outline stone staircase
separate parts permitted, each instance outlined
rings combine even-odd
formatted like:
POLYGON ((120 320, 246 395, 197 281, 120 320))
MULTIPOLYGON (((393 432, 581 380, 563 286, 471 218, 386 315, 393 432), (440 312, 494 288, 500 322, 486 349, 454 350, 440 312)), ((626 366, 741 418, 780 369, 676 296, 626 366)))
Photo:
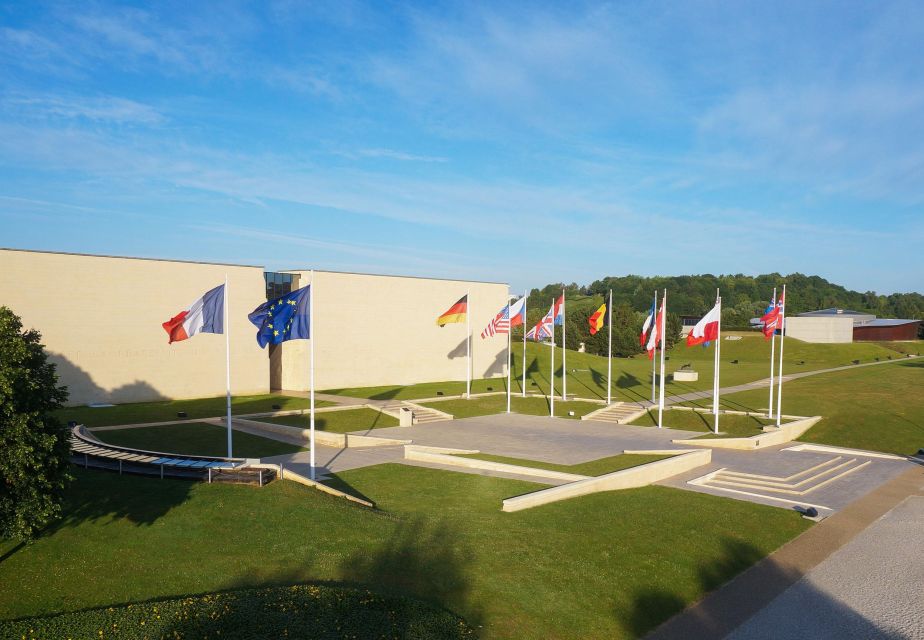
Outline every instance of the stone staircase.
POLYGON ((626 424, 644 413, 647 409, 635 403, 617 402, 582 416, 582 420, 589 420, 607 422, 614 424, 626 424))
POLYGON ((715 488, 733 492, 754 495, 770 495, 795 498, 809 494, 869 465, 871 461, 860 462, 855 458, 848 458, 837 456, 814 466, 786 477, 763 475, 739 472, 723 468, 691 481, 690 484, 715 488))
POLYGON ((432 408, 405 401, 389 401, 377 407, 379 410, 386 414, 397 418, 399 417, 401 408, 409 408, 413 413, 413 420, 414 424, 425 424, 443 421, 452 420, 452 415, 432 408))

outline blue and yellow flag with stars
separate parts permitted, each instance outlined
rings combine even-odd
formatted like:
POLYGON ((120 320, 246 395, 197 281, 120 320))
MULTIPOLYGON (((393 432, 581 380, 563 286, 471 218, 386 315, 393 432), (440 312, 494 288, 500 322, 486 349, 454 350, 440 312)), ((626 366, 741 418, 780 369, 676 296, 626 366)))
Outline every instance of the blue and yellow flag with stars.
POLYGON ((248 315, 249 320, 259 329, 256 336, 259 345, 262 349, 268 344, 278 344, 289 340, 310 338, 310 286, 306 286, 281 297, 265 302, 248 315))

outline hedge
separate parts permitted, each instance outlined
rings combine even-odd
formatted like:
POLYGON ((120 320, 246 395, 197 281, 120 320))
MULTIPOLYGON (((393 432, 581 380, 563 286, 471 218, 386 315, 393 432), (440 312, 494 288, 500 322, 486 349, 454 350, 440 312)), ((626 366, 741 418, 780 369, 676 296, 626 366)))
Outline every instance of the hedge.
POLYGON ((314 638, 323 639, 417 639, 458 640, 475 638, 474 630, 458 616, 422 602, 402 597, 387 597, 366 590, 318 585, 293 585, 295 586, 251 589, 132 604, 0 623, 0 638, 13 640, 104 639, 145 640, 216 639, 314 638))

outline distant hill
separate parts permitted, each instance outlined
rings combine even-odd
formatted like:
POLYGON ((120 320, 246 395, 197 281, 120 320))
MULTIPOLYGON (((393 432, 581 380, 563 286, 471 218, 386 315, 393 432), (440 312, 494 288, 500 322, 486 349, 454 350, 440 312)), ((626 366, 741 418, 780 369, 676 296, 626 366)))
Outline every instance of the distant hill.
MULTIPOLYGON (((704 274, 687 276, 645 277, 633 275, 603 278, 588 285, 554 283, 530 292, 528 323, 535 323, 548 308, 553 297, 566 290, 568 299, 568 347, 576 349, 577 341, 588 342, 588 351, 599 352, 600 335, 590 338, 586 320, 611 288, 613 292, 614 309, 622 308, 622 325, 631 324, 629 310, 635 312, 638 324, 651 305, 655 290, 667 289, 670 313, 680 315, 702 315, 714 305, 716 289, 720 288, 723 300, 723 327, 728 328, 746 328, 750 319, 761 315, 768 304, 774 288, 782 289, 783 282, 787 284, 787 313, 792 314, 833 307, 869 312, 884 318, 924 319, 924 296, 919 293, 898 293, 886 296, 871 291, 863 293, 846 289, 821 277, 797 273, 784 275, 774 273, 756 276, 704 274)), ((614 330, 619 326, 614 319, 614 330)))

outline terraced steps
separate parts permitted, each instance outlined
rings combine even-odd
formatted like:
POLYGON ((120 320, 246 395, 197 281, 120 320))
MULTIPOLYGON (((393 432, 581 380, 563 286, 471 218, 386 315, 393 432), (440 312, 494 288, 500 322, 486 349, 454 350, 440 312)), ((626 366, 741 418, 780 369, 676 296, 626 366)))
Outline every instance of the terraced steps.
POLYGON ((635 403, 616 402, 610 405, 582 416, 582 420, 591 420, 616 424, 627 424, 644 413, 647 409, 635 403))
POLYGON ((690 481, 689 484, 756 495, 804 496, 835 482, 869 465, 872 461, 858 462, 857 458, 848 458, 837 456, 799 472, 785 477, 745 473, 723 468, 690 481))
POLYGON ((432 408, 405 401, 392 401, 379 406, 379 410, 396 418, 400 418, 400 409, 407 408, 413 412, 413 424, 426 424, 454 419, 452 415, 432 408))

